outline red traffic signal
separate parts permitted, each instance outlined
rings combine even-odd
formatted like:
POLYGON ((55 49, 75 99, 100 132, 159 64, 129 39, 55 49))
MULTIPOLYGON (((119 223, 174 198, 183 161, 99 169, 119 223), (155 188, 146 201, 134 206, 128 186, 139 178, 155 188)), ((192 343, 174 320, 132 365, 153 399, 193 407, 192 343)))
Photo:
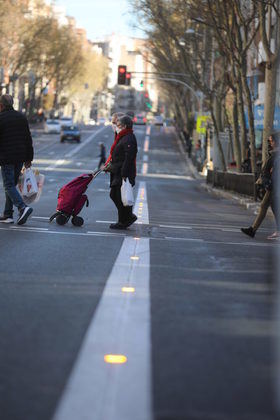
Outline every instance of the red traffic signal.
POLYGON ((126 66, 124 65, 119 65, 118 68, 118 84, 121 85, 125 85, 126 83, 126 66))
POLYGON ((126 83, 124 83, 128 86, 130 86, 131 82, 131 72, 126 72, 126 83))

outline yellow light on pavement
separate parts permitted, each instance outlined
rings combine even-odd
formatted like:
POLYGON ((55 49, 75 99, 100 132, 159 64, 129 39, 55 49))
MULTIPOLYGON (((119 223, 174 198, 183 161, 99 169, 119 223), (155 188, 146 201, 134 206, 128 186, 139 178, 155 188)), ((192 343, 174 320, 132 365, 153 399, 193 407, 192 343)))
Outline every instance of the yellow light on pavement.
POLYGON ((139 257, 137 256, 131 256, 130 259, 133 260, 139 260, 139 257))
POLYGON ((106 363, 115 364, 123 364, 127 362, 127 357, 123 355, 113 354, 108 354, 104 356, 104 360, 106 363))
POLYGON ((135 292, 135 288, 133 287, 122 287, 122 292, 127 293, 133 293, 135 292))

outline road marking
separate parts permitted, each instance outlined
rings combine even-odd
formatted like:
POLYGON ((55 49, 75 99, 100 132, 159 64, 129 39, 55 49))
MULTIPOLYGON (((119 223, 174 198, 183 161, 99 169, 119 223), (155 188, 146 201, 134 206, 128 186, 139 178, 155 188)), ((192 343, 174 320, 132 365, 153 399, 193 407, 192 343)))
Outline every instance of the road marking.
POLYGON ((83 142, 68 153, 64 156, 67 158, 71 158, 76 154, 83 148, 87 145, 99 134, 107 129, 107 126, 104 126, 92 134, 84 141, 83 142))
POLYGON ((187 241, 202 242, 206 242, 202 239, 188 238, 180 238, 165 236, 165 239, 173 240, 178 241, 187 241))
POLYGON ((149 284, 150 262, 150 250, 149 239, 141 239, 136 241, 133 237, 126 237, 105 287, 99 303, 87 332, 77 359, 59 404, 53 420, 74 420, 78 419, 89 420, 152 420, 152 408, 151 397, 152 393, 150 327, 150 288, 149 284), (123 286, 137 289, 137 293, 121 293, 123 286), (130 259, 140 255, 137 259, 130 259))
POLYGON ((149 150, 149 137, 147 137, 145 138, 144 147, 144 152, 148 152, 149 150))
POLYGON ((146 128, 146 135, 150 135, 151 131, 151 127, 149 124, 146 128))
POLYGON ((139 184, 138 194, 137 197, 134 207, 133 211, 141 221, 137 220, 136 223, 139 224, 149 224, 149 215, 147 199, 146 183, 142 181, 139 184))
POLYGON ((142 166, 142 170, 141 171, 142 175, 147 175, 148 171, 148 163, 144 162, 142 166))
POLYGON ((52 171, 55 167, 60 166, 61 166, 67 163, 67 161, 63 159, 59 159, 57 160, 50 166, 45 169, 48 170, 52 171))
POLYGON ((145 176, 153 178, 170 179, 186 180, 190 181, 194 181, 196 180, 192 177, 187 175, 174 175, 158 173, 143 173, 143 166, 142 168, 142 174, 139 176, 145 176))
POLYGON ((115 223, 115 221, 110 221, 96 220, 96 223, 101 223, 108 224, 115 223))
POLYGON ((49 220, 49 217, 35 216, 30 217, 33 219, 38 219, 41 220, 39 219, 45 220, 49 220))
POLYGON ((182 229, 191 230, 192 228, 193 227, 186 226, 182 226, 166 225, 159 225, 159 227, 166 228, 182 229))
MULTIPOLYGON (((24 230, 28 230, 35 231, 44 232, 49 230, 48 228, 32 227, 25 226, 24 229, 24 230)), ((23 229, 19 226, 11 226, 10 229, 15 230, 20 230, 23 229)))

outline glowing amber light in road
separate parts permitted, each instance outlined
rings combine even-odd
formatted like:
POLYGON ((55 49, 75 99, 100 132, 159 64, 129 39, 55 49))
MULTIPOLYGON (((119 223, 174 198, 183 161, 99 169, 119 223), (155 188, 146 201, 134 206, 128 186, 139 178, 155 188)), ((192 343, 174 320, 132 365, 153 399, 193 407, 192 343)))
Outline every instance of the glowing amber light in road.
POLYGON ((139 257, 137 256, 131 256, 130 259, 133 260, 139 260, 139 257))
POLYGON ((134 237, 134 240, 140 240, 140 238, 138 237, 134 237))
POLYGON ((123 355, 113 354, 108 354, 104 356, 104 360, 106 363, 115 364, 123 364, 127 362, 127 357, 123 355))
POLYGON ((135 292, 135 288, 133 287, 122 287, 122 292, 127 293, 133 293, 135 292))

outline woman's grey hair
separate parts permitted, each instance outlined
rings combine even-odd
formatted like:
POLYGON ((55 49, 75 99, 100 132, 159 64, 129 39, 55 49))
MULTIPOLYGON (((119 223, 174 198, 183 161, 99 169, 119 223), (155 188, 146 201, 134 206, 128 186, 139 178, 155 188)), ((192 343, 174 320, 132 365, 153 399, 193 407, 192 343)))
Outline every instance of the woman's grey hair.
POLYGON ((111 120, 116 119, 118 121, 119 121, 121 117, 125 115, 123 112, 115 112, 117 113, 113 113, 111 117, 111 120))
POLYGON ((133 122, 132 120, 129 116, 125 115, 119 119, 119 121, 120 125, 124 127, 129 128, 129 129, 133 127, 133 122))
POLYGON ((0 104, 2 104, 5 108, 13 106, 13 97, 10 95, 8 94, 4 94, 0 96, 0 104))

